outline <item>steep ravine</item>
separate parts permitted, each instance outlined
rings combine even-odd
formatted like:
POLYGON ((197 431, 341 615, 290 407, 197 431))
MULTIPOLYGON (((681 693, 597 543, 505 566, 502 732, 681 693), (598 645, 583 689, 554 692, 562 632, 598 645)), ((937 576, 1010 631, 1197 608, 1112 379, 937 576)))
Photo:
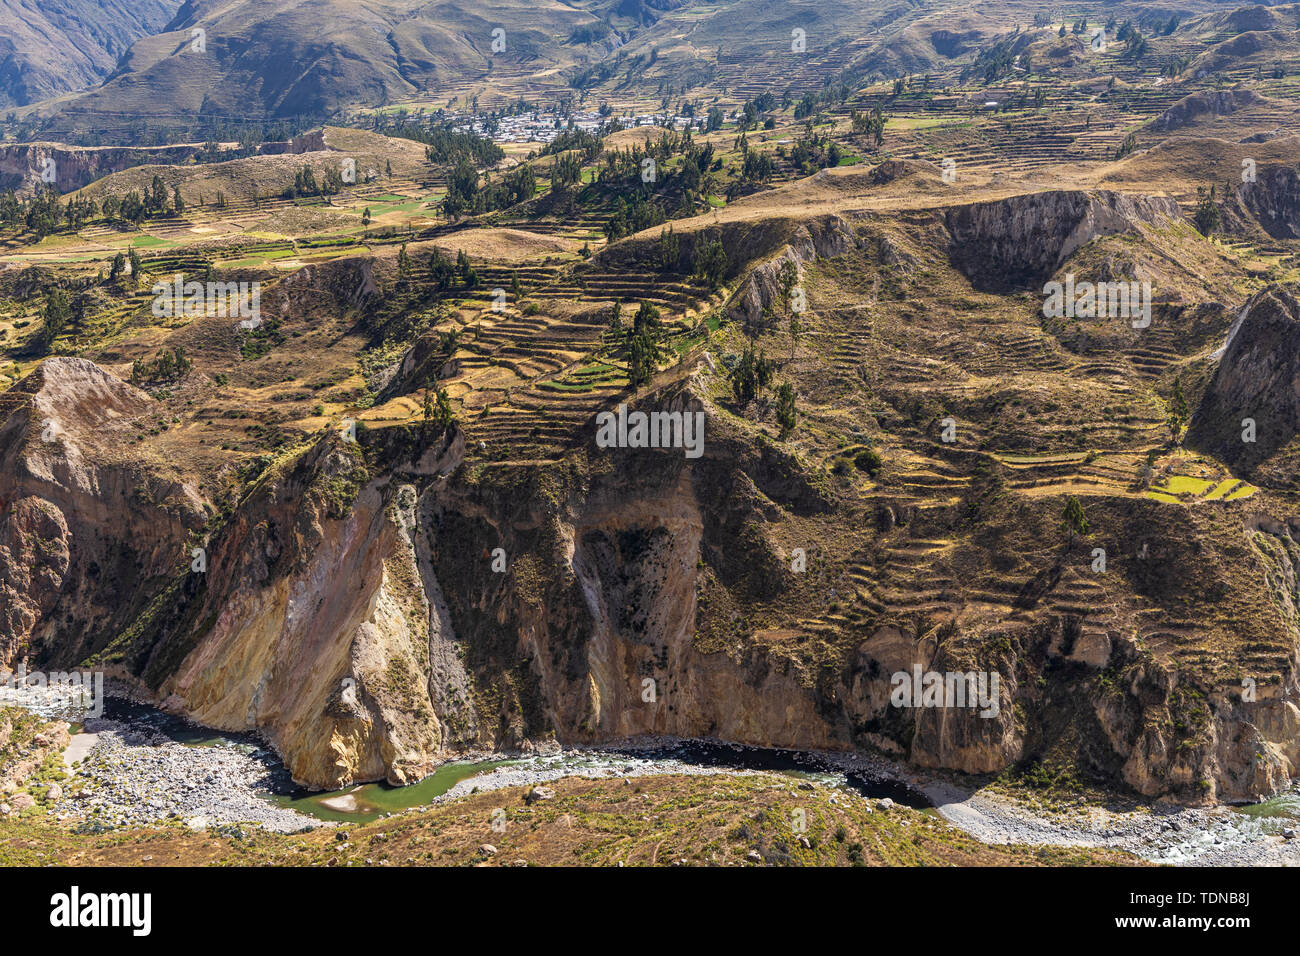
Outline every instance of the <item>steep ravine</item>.
POLYGON ((692 462, 677 450, 598 453, 593 444, 558 465, 503 465, 468 461, 458 432, 422 437, 418 428, 363 431, 353 446, 333 435, 267 474, 211 542, 204 580, 180 589, 166 608, 104 656, 165 708, 222 730, 262 729, 300 783, 331 789, 367 779, 414 782, 440 762, 468 750, 527 750, 543 740, 592 745, 657 734, 799 749, 880 749, 922 766, 989 774, 1018 761, 1072 698, 1077 725, 1092 732, 1097 767, 1147 796, 1236 799, 1266 796, 1284 787, 1299 759, 1297 710, 1276 687, 1260 687, 1260 701, 1247 705, 1224 693, 1209 700, 1210 721, 1193 747, 1179 746, 1180 676, 1128 643, 1111 651, 1108 667, 1121 686, 1097 693, 1093 669, 1081 665, 1052 673, 1050 692, 1033 685, 1051 662, 1074 654, 1051 619, 1000 644, 935 640, 890 627, 875 630, 837 667, 810 672, 799 658, 745 630, 734 607, 781 596, 791 577, 765 526, 783 511, 835 508, 777 449, 754 447, 686 383, 659 398, 673 408, 705 410, 711 430, 706 455, 692 462), (936 670, 989 668, 1001 674, 999 709, 993 720, 964 709, 899 710, 888 705, 889 674, 915 666, 936 670))
MULTIPOLYGON (((1114 787, 1189 802, 1254 799, 1282 790, 1300 766, 1295 605, 1300 595, 1274 583, 1295 579, 1300 525, 1236 502, 1216 517, 1127 498, 1092 508, 1098 527, 1125 537, 1160 523, 1170 556, 1144 579, 1121 586, 1195 608, 1228 588, 1227 565, 1259 591, 1258 627, 1277 634, 1272 683, 1262 679, 1252 702, 1238 685, 1163 657, 1128 628, 1094 632, 1022 595, 1005 622, 873 623, 808 642, 791 607, 802 594, 780 531, 794 520, 870 528, 894 509, 871 510, 822 479, 826 476, 710 400, 708 362, 631 402, 633 407, 704 414, 708 438, 698 459, 675 449, 597 449, 592 421, 581 445, 557 461, 491 462, 477 457, 461 432, 409 425, 359 430, 356 443, 332 432, 268 468, 206 540, 206 570, 191 571, 188 556, 208 520, 208 505, 193 485, 161 463, 111 453, 153 400, 83 359, 54 359, 7 396, 0 440, 0 582, 10 610, 0 621, 0 663, 103 666, 166 709, 223 730, 264 732, 299 783, 332 790, 356 781, 414 782, 442 761, 469 751, 529 751, 542 742, 602 745, 644 735, 708 738, 755 746, 834 751, 876 749, 923 767, 989 775, 1038 756, 1056 739, 1074 740, 1079 764, 1114 787), (914 669, 997 673, 997 705, 987 717, 970 708, 891 707, 890 675, 914 669), (62 437, 46 443, 39 433, 52 416, 62 437), (758 608, 781 626, 756 626, 758 608)), ((991 236, 993 254, 1027 242, 1035 255, 1002 265, 1021 282, 1053 272, 1077 241, 1112 235, 1131 217, 1158 222, 1177 213, 1160 205, 1057 193, 1049 198, 956 208, 948 218, 954 267, 970 262, 960 245, 991 236)), ((836 216, 784 234, 766 252, 806 265, 857 246, 855 227, 836 216)), ((947 506, 913 518, 916 537, 956 537, 966 512, 947 506)), ((775 293, 774 265, 740 283, 739 313, 761 311, 775 293)), ((955 542, 954 568, 988 569, 992 544, 955 542)), ((1014 519, 1059 526, 1059 503, 1019 505, 1014 519)), ((323 267, 296 280, 325 288, 334 274, 323 267)), ((1137 602, 1124 592, 1117 621, 1137 602)))

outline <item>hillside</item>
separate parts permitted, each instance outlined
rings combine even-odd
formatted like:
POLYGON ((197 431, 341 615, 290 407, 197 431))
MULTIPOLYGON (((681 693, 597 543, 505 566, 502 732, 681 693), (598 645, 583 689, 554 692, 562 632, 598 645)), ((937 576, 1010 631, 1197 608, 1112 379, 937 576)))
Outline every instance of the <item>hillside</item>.
MULTIPOLYGON (((1070 845, 1078 829, 998 829, 971 802, 988 792, 1148 817, 1162 836, 1165 810, 1205 827, 1238 803, 1289 808, 1300 767, 1300 443, 1300 151, 1300 8, 1118 3, 1065 18, 1043 4, 838 2, 458 3, 196 0, 163 31, 137 40, 102 87, 41 102, 6 125, 0 224, 0 667, 98 671, 139 710, 78 734, 99 756, 67 774, 108 802, 103 767, 169 792, 197 766, 226 827, 252 805, 257 838, 198 840, 187 830, 200 805, 103 803, 46 806, 10 822, 16 861, 39 862, 44 840, 84 862, 131 863, 144 841, 187 863, 347 863, 390 838, 394 862, 504 863, 1066 864, 1071 852, 1021 847, 1025 832, 1070 845), (672 773, 644 785, 556 771, 557 798, 524 803, 539 826, 519 840, 490 840, 472 775, 517 762, 635 751, 660 764, 703 744, 727 751, 716 782, 672 773), (337 814, 464 770, 465 787, 418 815, 364 828, 347 851, 264 808, 294 787, 317 790, 337 814), (818 791, 818 842, 775 836, 789 792, 748 776, 753 753, 812 755, 846 771, 835 801, 818 791), (171 719, 218 734, 238 756, 132 775, 171 719), (844 795, 867 778, 858 760, 911 794, 977 795, 888 816, 844 795)), ((1291 861, 1300 844, 1262 824, 1237 858, 1291 861)))
POLYGON ((21 0, 3 0, 0 4, 0 96, 0 107, 24 106, 48 98, 97 86, 114 71, 119 58, 138 40, 163 30, 181 6, 180 0, 45 0, 39 4, 21 0))

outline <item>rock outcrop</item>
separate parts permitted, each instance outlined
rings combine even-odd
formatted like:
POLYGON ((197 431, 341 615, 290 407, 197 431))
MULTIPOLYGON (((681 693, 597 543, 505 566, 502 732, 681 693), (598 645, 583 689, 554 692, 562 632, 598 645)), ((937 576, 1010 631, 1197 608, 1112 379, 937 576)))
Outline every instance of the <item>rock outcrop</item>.
POLYGON ((194 145, 147 147, 76 147, 53 143, 36 143, 0 144, 0 190, 12 189, 21 194, 32 192, 53 177, 53 184, 62 192, 71 192, 113 173, 150 163, 180 164, 193 157, 201 147, 194 145))
POLYGON ((130 621, 149 582, 168 575, 186 560, 185 542, 204 525, 206 518, 202 497, 181 476, 162 465, 135 460, 128 449, 141 419, 150 413, 153 403, 149 396, 82 358, 51 358, 2 397, 0 427, 0 664, 32 649, 73 665, 104 645, 114 628, 130 621))
POLYGON ((1246 304, 1230 331, 1216 371, 1194 415, 1185 440, 1189 446, 1214 454, 1243 476, 1278 487, 1296 487, 1300 480, 1300 444, 1295 439, 1300 426, 1300 289, 1293 285, 1274 285, 1258 293, 1246 304))
POLYGON ((1269 236, 1275 239, 1300 239, 1300 165, 1269 164, 1257 167, 1254 181, 1243 183, 1237 187, 1234 198, 1236 210, 1246 214, 1269 236))
POLYGON ((950 255, 954 266, 964 273, 978 289, 993 291, 1034 288, 1050 277, 1076 250, 1098 237, 1136 232, 1144 225, 1162 225, 1183 218, 1176 202, 1170 198, 1135 196, 1104 190, 1092 192, 1064 190, 1021 195, 1003 199, 952 207, 946 214, 946 224, 951 236, 950 255))
POLYGON ((800 227, 776 256, 750 270, 747 278, 730 301, 728 311, 730 318, 752 323, 759 321, 765 308, 777 308, 781 292, 780 274, 787 262, 792 263, 801 279, 803 265, 819 258, 835 258, 860 245, 860 241, 852 226, 838 215, 812 221, 800 227))
POLYGON ((1179 100, 1154 119, 1149 124, 1152 129, 1163 132, 1189 127, 1206 117, 1212 118, 1232 114, 1242 109, 1264 103, 1264 98, 1252 90, 1243 87, 1230 90, 1206 91, 1191 94, 1179 100))

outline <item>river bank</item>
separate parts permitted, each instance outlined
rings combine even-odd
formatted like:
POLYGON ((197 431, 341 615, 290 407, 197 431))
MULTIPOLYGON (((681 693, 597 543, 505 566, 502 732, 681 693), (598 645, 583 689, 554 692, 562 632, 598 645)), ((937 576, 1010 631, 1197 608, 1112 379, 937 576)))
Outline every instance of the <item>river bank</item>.
POLYGON ((1181 866, 1300 866, 1300 824, 1294 816, 1300 811, 1300 791, 1295 789, 1255 807, 1184 808, 1171 805, 1142 806, 1131 808, 1081 807, 1069 812, 1046 814, 999 795, 986 792, 974 793, 950 782, 932 781, 920 785, 943 818, 987 844, 1039 844, 1120 849, 1156 863, 1181 866))
POLYGON ((879 757, 760 749, 706 741, 641 739, 602 749, 563 749, 555 745, 530 754, 473 754, 468 761, 449 764, 411 788, 364 783, 333 793, 311 793, 296 787, 276 754, 255 736, 223 734, 195 726, 146 706, 114 699, 103 716, 77 724, 64 757, 71 775, 48 810, 54 817, 88 833, 180 821, 193 828, 249 824, 284 833, 351 822, 361 823, 408 809, 510 787, 545 785, 566 777, 631 779, 659 775, 779 775, 931 811, 984 843, 1108 848, 1127 851, 1150 861, 1174 865, 1300 865, 1300 839, 1294 839, 1300 810, 1300 789, 1253 808, 1187 808, 1159 805, 1087 806, 1050 814, 988 790, 973 792, 954 781, 930 778, 879 757))

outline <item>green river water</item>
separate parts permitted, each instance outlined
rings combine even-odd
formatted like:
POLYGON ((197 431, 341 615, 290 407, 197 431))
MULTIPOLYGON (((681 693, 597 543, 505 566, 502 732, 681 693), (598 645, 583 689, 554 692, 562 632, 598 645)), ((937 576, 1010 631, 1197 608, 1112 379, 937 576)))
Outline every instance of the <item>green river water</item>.
POLYGON ((372 821, 381 815, 431 803, 433 799, 444 794, 462 780, 518 761, 472 762, 443 765, 431 775, 412 785, 396 787, 383 783, 363 784, 332 792, 306 792, 289 795, 273 795, 267 798, 279 806, 294 810, 327 821, 360 823, 372 821))

